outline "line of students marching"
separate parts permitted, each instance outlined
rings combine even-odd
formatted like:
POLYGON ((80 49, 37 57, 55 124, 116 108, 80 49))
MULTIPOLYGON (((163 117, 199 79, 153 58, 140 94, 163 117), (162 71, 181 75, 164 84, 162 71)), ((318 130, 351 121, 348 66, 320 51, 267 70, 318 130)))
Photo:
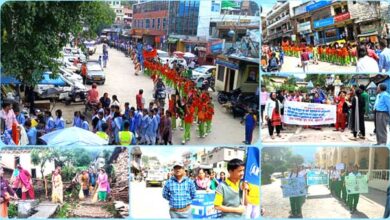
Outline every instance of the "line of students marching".
POLYGON ((348 194, 347 191, 346 187, 345 178, 347 176, 361 176, 361 174, 358 170, 358 165, 354 165, 353 167, 349 166, 347 170, 336 170, 336 167, 332 167, 330 168, 329 177, 329 186, 328 186, 330 190, 332 195, 337 199, 344 202, 348 207, 351 213, 352 214, 356 212, 360 194, 348 194))

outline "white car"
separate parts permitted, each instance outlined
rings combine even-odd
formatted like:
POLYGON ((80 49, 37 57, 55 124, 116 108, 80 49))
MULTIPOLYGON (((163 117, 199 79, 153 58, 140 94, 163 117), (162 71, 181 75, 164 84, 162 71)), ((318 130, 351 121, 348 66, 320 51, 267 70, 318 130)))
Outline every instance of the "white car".
POLYGON ((168 52, 163 51, 161 50, 157 50, 158 61, 162 64, 164 65, 165 64, 171 59, 168 53, 168 52))
POLYGON ((66 68, 68 70, 72 72, 80 72, 81 70, 81 65, 83 64, 79 63, 77 65, 76 67, 74 64, 73 65, 74 59, 78 58, 72 55, 68 55, 70 56, 64 56, 62 59, 62 63, 65 69, 66 68))
POLYGON ((65 67, 60 67, 59 70, 60 74, 66 79, 70 81, 75 83, 78 82, 82 84, 83 82, 82 77, 80 75, 70 71, 69 70, 64 68, 65 67))
POLYGON ((208 65, 204 65, 199 67, 198 67, 193 70, 192 71, 192 80, 198 80, 196 79, 203 77, 201 78, 206 78, 210 77, 213 71, 216 71, 216 66, 208 65))
POLYGON ((63 50, 61 52, 62 55, 65 56, 71 56, 75 57, 80 58, 81 62, 86 62, 86 60, 87 60, 85 55, 80 48, 64 47, 63 46, 63 50))

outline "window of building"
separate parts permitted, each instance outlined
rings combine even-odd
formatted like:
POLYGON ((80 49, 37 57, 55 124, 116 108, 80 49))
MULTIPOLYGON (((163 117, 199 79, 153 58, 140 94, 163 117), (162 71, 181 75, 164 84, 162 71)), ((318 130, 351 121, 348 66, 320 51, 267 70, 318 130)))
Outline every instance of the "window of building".
POLYGON ((157 21, 157 29, 160 30, 160 18, 158 18, 157 21))
POLYGON ((16 156, 14 160, 14 167, 16 167, 19 163, 20 165, 20 157, 18 156, 16 156))
POLYGON ((167 24, 167 19, 165 18, 163 18, 163 29, 165 29, 167 24))
POLYGON ((218 69, 218 73, 217 78, 219 81, 224 81, 224 79, 225 67, 220 65, 219 65, 218 69))
POLYGON ((118 1, 117 0, 116 5, 119 5, 121 3, 118 1))
POLYGON ((37 179, 36 174, 36 169, 31 169, 31 178, 35 179, 36 177, 37 179))
POLYGON ((148 29, 150 28, 150 19, 146 19, 145 24, 145 28, 148 29))
POLYGON ((155 29, 155 19, 152 19, 152 29, 155 29))
POLYGON ((231 151, 228 151, 228 156, 231 156, 231 151))

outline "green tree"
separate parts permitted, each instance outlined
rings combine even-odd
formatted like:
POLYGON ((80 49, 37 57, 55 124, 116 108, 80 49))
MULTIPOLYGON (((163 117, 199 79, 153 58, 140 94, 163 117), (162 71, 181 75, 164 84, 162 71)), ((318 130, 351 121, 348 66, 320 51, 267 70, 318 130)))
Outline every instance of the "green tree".
POLYGON ((314 86, 316 86, 318 84, 322 86, 325 86, 325 84, 327 76, 326 74, 307 74, 305 80, 305 81, 309 82, 311 80, 314 86))
POLYGON ((3 3, 1 10, 1 63, 4 74, 14 76, 27 85, 34 86, 41 80, 43 72, 48 69, 56 73, 59 65, 54 59, 60 57, 60 50, 69 42, 70 36, 83 37, 90 37, 96 35, 97 28, 102 24, 112 24, 115 18, 115 14, 105 2, 61 1, 47 1, 43 2, 17 1, 12 1, 3 3), (87 31, 83 32, 83 27, 88 27, 87 31))
POLYGON ((304 159, 303 156, 299 155, 292 155, 292 156, 288 158, 288 165, 289 167, 293 167, 301 165, 304 163, 304 159))
POLYGON ((283 173, 287 171, 288 167, 288 158, 291 158, 292 153, 290 148, 275 148, 270 147, 266 148, 263 148, 261 156, 262 178, 262 184, 267 184, 271 183, 271 175, 276 172, 280 172, 283 173))

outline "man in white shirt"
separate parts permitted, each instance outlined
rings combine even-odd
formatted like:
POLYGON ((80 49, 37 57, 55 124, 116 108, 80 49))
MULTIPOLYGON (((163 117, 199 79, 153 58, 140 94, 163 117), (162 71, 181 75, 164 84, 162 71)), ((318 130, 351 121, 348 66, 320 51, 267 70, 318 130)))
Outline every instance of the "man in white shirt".
POLYGON ((356 68, 356 72, 365 73, 375 73, 379 72, 379 66, 376 60, 367 55, 369 54, 368 53, 367 50, 364 45, 361 45, 358 50, 358 59, 356 68))

